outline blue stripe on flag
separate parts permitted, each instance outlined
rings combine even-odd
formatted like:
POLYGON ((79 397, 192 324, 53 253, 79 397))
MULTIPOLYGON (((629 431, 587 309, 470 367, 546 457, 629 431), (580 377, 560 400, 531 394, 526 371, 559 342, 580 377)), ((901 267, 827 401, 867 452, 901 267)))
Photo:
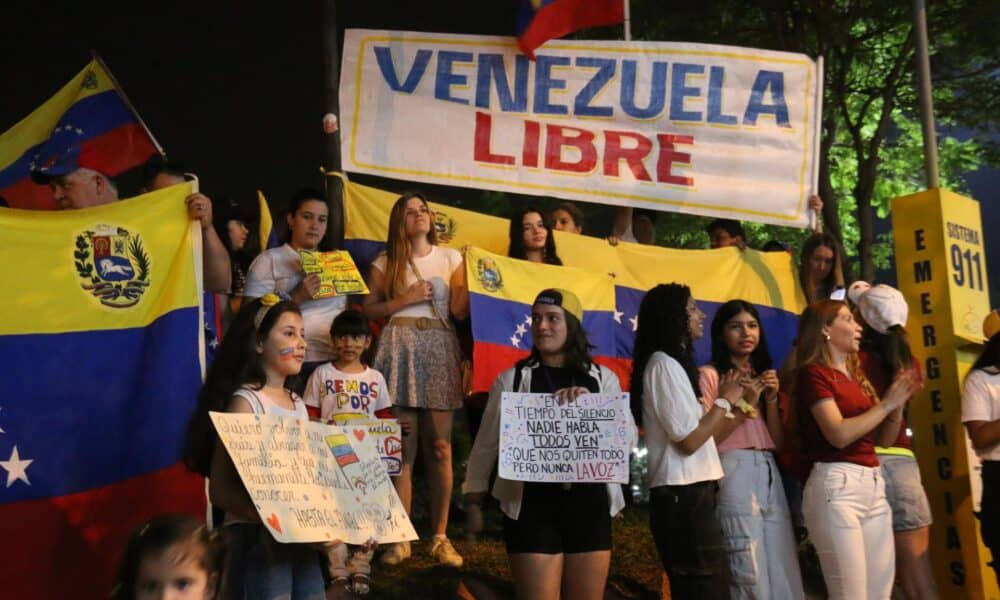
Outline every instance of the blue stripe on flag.
POLYGON ((2 451, 16 444, 20 458, 33 460, 26 472, 31 484, 0 488, 0 503, 72 494, 152 472, 176 464, 180 458, 184 433, 195 404, 201 381, 197 344, 198 312, 197 307, 173 310, 144 328, 51 334, 0 336, 0 350, 7 372, 0 401, 0 427, 4 429, 2 451))

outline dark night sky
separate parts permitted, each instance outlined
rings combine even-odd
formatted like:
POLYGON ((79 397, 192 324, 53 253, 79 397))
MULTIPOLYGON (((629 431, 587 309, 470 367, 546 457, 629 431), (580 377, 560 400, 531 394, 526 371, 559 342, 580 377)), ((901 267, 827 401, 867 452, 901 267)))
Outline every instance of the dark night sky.
MULTIPOLYGON (((225 2, 181 10, 158 3, 140 13, 119 13, 105 17, 94 5, 70 4, 70 11, 13 15, 6 7, 6 36, 0 42, 0 75, 4 83, 0 97, 0 132, 27 115, 80 70, 89 59, 92 47, 102 56, 169 156, 199 173, 204 191, 248 201, 260 187, 276 205, 302 185, 322 185, 318 169, 323 157, 323 69, 319 2, 291 2, 248 11, 247 3, 225 2)), ((514 2, 461 2, 453 0, 432 2, 338 1, 338 27, 358 27, 507 35, 514 31, 514 2)), ((1000 232, 1000 169, 978 171, 970 176, 973 194, 982 204, 994 305, 1000 298, 1000 240, 993 232, 1000 232)))

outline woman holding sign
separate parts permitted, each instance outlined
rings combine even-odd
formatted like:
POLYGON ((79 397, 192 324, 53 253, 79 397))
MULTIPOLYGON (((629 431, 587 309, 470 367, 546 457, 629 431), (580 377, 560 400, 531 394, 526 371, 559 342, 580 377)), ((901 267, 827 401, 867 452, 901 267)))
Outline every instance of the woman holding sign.
POLYGON ((722 376, 710 410, 706 412, 699 398, 699 384, 693 356, 693 341, 702 337, 705 314, 697 307, 688 286, 672 283, 655 286, 644 296, 639 309, 631 387, 633 413, 644 422, 649 457, 650 525, 661 560, 669 578, 672 596, 678 598, 729 598, 730 571, 720 523, 716 513, 717 482, 723 474, 714 439, 726 426, 732 408, 743 396, 739 373, 733 369, 722 376))
MULTIPOLYGON (((461 566, 463 561, 446 536, 452 486, 451 431, 454 411, 463 406, 460 347, 450 317, 462 319, 468 316, 469 304, 463 257, 457 250, 438 247, 433 215, 425 198, 418 193, 406 193, 398 199, 391 210, 386 251, 373 261, 369 283, 370 293, 365 300, 365 313, 372 319, 389 319, 380 338, 373 366, 385 376, 398 418, 412 427, 403 440, 403 462, 399 476, 393 480, 402 502, 409 514, 412 497, 412 473, 419 440, 422 444, 430 498, 431 523, 434 535, 429 554, 440 563, 449 566, 461 566)), ((392 545, 382 557, 384 564, 397 564, 410 556, 409 542, 392 545)))
POLYGON ((244 293, 246 298, 253 299, 271 293, 287 296, 300 306, 306 331, 306 362, 302 369, 301 380, 303 383, 317 366, 334 358, 335 354, 329 332, 332 321, 346 306, 346 296, 312 299, 320 287, 321 282, 319 274, 304 275, 299 251, 331 251, 328 233, 328 207, 322 191, 303 188, 292 197, 286 217, 289 229, 289 240, 281 246, 267 250, 259 255, 250 266, 244 293))
MULTIPOLYGON (((545 483, 513 481, 498 477, 492 491, 504 513, 504 537, 517 597, 524 599, 603 599, 611 553, 611 518, 625 506, 621 485, 600 483, 545 483)), ((492 387, 481 427, 470 454, 463 491, 467 505, 479 503, 488 487, 491 472, 498 458, 501 416, 501 398, 504 392, 554 394, 560 403, 569 402, 586 393, 621 393, 620 383, 612 371, 591 361, 586 333, 582 327, 583 311, 579 299, 568 290, 548 289, 541 292, 533 302, 531 331, 533 343, 530 355, 500 375, 492 387)), ((635 444, 634 424, 629 432, 630 446, 635 444)))
POLYGON ((719 307, 711 326, 711 363, 700 368, 699 384, 706 410, 711 410, 719 388, 720 374, 734 370, 739 373, 744 390, 743 398, 753 409, 749 414, 736 410, 714 437, 725 475, 719 482, 718 512, 726 542, 732 579, 730 584, 733 598, 777 598, 800 599, 804 597, 790 512, 773 452, 783 444, 783 424, 778 401, 779 381, 772 364, 761 319, 755 306, 743 300, 730 300, 719 307))
POLYGON ((227 543, 227 563, 221 598, 316 600, 324 598, 325 590, 318 551, 311 544, 287 544, 277 542, 264 524, 239 475, 231 458, 221 443, 210 419, 209 412, 261 414, 292 417, 307 421, 308 415, 302 399, 286 386, 287 378, 298 374, 303 364, 306 348, 303 320, 298 306, 269 293, 258 300, 246 304, 238 315, 220 347, 199 394, 198 405, 189 425, 185 446, 185 461, 189 468, 209 478, 209 495, 212 504, 226 512, 222 530, 227 543))

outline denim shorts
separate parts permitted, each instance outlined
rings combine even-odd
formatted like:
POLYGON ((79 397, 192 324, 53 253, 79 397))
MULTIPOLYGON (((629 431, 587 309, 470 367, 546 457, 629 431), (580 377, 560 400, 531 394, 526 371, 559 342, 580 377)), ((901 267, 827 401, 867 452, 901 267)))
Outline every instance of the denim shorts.
POLYGON ((933 521, 927 495, 922 485, 919 467, 916 459, 910 456, 878 454, 885 483, 886 497, 891 508, 894 531, 906 531, 930 526, 933 521))

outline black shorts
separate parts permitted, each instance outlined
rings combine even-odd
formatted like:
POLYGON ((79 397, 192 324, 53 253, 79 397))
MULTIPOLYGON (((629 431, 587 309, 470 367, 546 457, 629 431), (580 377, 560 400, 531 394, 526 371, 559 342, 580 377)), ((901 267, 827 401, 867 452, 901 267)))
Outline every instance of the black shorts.
POLYGON ((611 520, 607 484, 599 483, 572 483, 567 490, 561 483, 529 483, 524 484, 520 513, 517 521, 504 516, 504 539, 508 554, 521 553, 566 554, 611 550, 611 520))

